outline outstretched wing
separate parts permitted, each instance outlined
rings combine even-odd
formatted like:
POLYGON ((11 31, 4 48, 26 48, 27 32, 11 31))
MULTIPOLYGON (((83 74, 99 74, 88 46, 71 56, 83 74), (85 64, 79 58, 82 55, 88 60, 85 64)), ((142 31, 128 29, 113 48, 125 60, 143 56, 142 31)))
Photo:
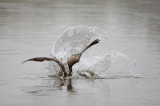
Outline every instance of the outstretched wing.
POLYGON ((45 57, 34 57, 36 58, 32 58, 27 60, 23 62, 22 63, 22 64, 29 61, 34 61, 38 62, 47 61, 54 61, 60 66, 64 73, 65 74, 66 74, 64 65, 63 64, 60 60, 55 57, 51 58, 45 57))
POLYGON ((95 40, 88 45, 88 46, 83 49, 83 51, 77 54, 72 55, 72 56, 67 59, 68 65, 70 69, 71 70, 72 70, 72 66, 76 63, 80 61, 81 56, 87 49, 96 44, 100 42, 99 41, 101 40, 97 39, 95 40))
POLYGON ((57 58, 53 57, 55 58, 42 57, 34 57, 36 58, 32 58, 27 60, 23 62, 22 63, 22 64, 29 61, 35 61, 39 62, 46 61, 53 61, 60 62, 57 58))

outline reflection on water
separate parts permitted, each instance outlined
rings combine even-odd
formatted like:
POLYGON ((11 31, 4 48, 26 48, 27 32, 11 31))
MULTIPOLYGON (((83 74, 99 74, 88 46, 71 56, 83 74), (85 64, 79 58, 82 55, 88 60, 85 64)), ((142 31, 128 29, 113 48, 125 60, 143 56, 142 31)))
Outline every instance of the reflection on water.
MULTIPOLYGON (((77 105, 81 106, 85 104, 88 105, 110 105, 133 106, 141 105, 142 106, 156 106, 160 105, 159 99, 160 97, 160 88, 159 84, 160 80, 160 36, 160 0, 90 0, 35 0, 37 1, 29 0, 0 0, 0 69, 1 67, 0 76, 0 95, 1 93, 0 105, 5 106, 11 105, 22 106, 33 106, 37 105, 41 106, 60 105, 66 105, 70 106, 77 105), (141 74, 142 78, 129 78, 107 79, 98 79, 93 81, 86 79, 76 79, 61 81, 55 78, 51 79, 47 76, 51 74, 47 69, 48 64, 47 62, 41 63, 28 63, 22 66, 20 63, 30 57, 43 56, 48 56, 51 52, 52 47, 55 42, 63 32, 66 29, 71 26, 75 26, 78 25, 96 26, 106 31, 107 32, 108 40, 108 44, 103 45, 107 51, 117 51, 126 54, 131 58, 137 60, 137 71, 141 74)), ((119 67, 114 67, 113 73, 114 72, 119 69, 119 67)))
MULTIPOLYGON (((63 90, 63 86, 65 88, 66 86, 66 90, 70 92, 74 92, 74 90, 72 84, 72 79, 71 78, 65 79, 61 79, 55 76, 54 76, 52 80, 55 80, 53 84, 53 87, 57 87, 59 90, 63 90)), ((51 84, 51 86, 52 86, 52 85, 51 84)))
POLYGON ((63 90, 66 91, 73 93, 77 93, 76 92, 73 87, 72 84, 72 79, 67 79, 63 80, 56 77, 54 77, 50 79, 49 78, 47 82, 40 86, 34 86, 21 89, 25 92, 35 96, 47 96, 51 95, 53 91, 63 90))

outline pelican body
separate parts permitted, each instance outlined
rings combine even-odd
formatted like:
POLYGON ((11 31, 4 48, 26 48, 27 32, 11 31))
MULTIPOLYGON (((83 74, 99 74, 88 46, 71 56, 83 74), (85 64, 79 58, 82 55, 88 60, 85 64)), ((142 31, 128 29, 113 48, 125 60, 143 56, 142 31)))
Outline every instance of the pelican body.
POLYGON ((100 42, 99 41, 101 40, 97 39, 95 40, 88 45, 88 46, 84 48, 82 52, 72 55, 68 58, 67 57, 67 62, 63 63, 58 59, 55 57, 51 58, 47 57, 37 57, 29 59, 21 63, 24 63, 30 61, 35 61, 39 62, 46 61, 55 61, 60 67, 63 72, 63 77, 66 78, 68 76, 72 76, 72 69, 73 65, 80 61, 80 59, 82 55, 87 49, 96 44, 100 42))

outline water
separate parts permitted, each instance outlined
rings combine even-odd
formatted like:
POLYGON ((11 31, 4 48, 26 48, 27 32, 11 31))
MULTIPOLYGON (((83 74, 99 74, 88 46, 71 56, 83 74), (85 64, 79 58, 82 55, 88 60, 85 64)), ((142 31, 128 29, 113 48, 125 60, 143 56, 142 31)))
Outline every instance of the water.
POLYGON ((0 64, 1 69, 0 74, 0 95, 1 93, 0 105, 5 106, 15 105, 16 106, 31 106, 40 105, 38 106, 65 105, 69 106, 78 105, 94 105, 92 106, 100 105, 104 106, 108 105, 115 106, 159 106, 160 104, 159 100, 160 96, 160 71, 159 73, 160 67, 160 22, 160 0, 137 0, 133 1, 129 0, 102 0, 98 1, 94 0, 75 0, 61 1, 57 0, 53 1, 49 0, 38 0, 34 1, 30 0, 11 0, 13 1, 5 0, 0 0, 0 64), (48 68, 48 62, 39 63, 31 62, 21 65, 21 62, 31 57, 44 56, 48 56, 52 53, 52 49, 57 40, 64 32, 66 30, 77 25, 88 26, 94 26, 106 32, 107 36, 107 40, 100 47, 96 46, 86 52, 86 55, 93 51, 93 56, 98 56, 97 52, 111 57, 118 56, 109 67, 107 70, 107 78, 103 79, 93 79, 93 80, 81 78, 77 79, 67 80, 64 82, 56 78, 49 77, 52 73, 48 68))

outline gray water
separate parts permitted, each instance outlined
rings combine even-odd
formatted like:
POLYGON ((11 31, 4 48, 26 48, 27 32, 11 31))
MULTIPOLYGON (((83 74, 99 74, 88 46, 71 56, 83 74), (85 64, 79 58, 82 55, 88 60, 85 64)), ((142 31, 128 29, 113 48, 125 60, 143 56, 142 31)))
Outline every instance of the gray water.
MULTIPOLYGON (((59 106, 65 105, 66 106, 80 106, 84 105, 89 106, 89 105, 96 106, 98 105, 103 106, 158 106, 160 105, 160 62, 160 0, 66 0, 0 0, 0 76, 0 106, 59 106), (136 71, 142 77, 129 77, 101 79, 95 79, 91 80, 85 79, 78 79, 66 80, 65 82, 48 76, 52 74, 48 69, 48 62, 38 63, 31 62, 26 64, 21 65, 21 62, 31 57, 44 56, 49 56, 53 46, 56 41, 67 27, 79 25, 95 26, 107 32, 108 39, 108 43, 104 45, 108 51, 117 51, 128 55, 131 59, 136 60, 136 71)), ((115 71, 119 69, 119 67, 114 67, 115 71)))

